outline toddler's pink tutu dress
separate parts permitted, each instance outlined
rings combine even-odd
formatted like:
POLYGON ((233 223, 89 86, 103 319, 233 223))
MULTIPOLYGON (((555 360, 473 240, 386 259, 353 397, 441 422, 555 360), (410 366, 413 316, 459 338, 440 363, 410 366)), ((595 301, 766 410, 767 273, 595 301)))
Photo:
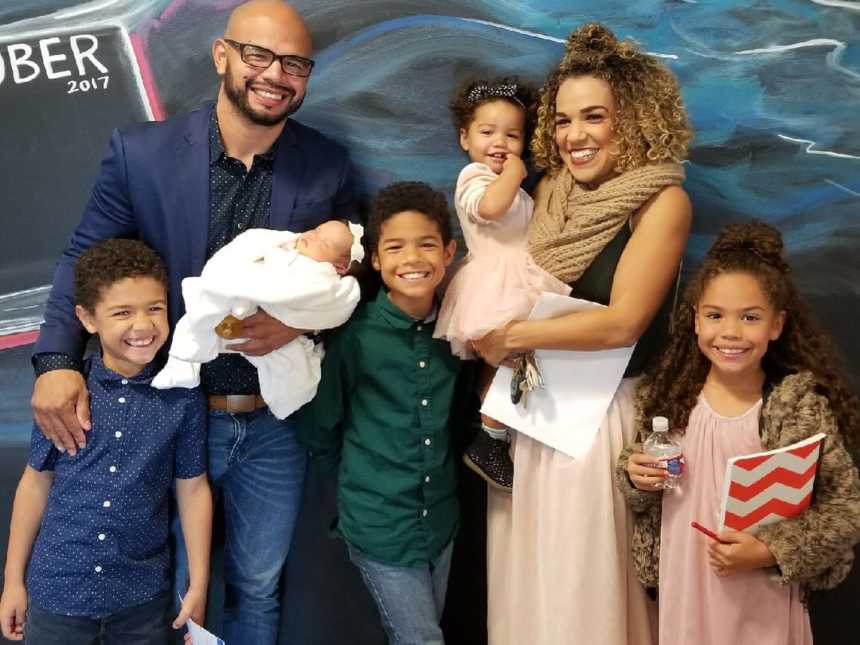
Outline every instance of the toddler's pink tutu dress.
POLYGON ((473 358, 469 341, 477 339, 513 320, 526 319, 542 291, 568 295, 571 288, 536 265, 527 250, 527 233, 534 206, 533 199, 520 188, 507 214, 496 220, 485 220, 478 214, 478 205, 489 184, 498 177, 487 165, 475 162, 466 166, 459 175, 455 193, 455 207, 469 252, 458 266, 447 288, 436 324, 434 337, 447 339, 451 344, 452 352, 462 358, 473 358))

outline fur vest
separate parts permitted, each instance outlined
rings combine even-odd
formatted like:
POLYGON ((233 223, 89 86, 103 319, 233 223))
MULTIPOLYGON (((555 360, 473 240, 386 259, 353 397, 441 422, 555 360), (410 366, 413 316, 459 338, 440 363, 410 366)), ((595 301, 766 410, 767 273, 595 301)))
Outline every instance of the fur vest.
MULTIPOLYGON (((776 574, 782 584, 799 583, 805 591, 833 588, 845 579, 853 563, 853 545, 860 540, 860 483, 854 462, 845 448, 827 399, 815 391, 814 377, 808 371, 786 376, 773 388, 763 407, 759 431, 764 451, 786 446, 821 432, 827 435, 817 477, 814 505, 798 517, 762 527, 756 535, 769 549, 777 562, 776 574)), ((616 464, 615 481, 634 513, 632 551, 637 577, 647 588, 658 585, 662 492, 640 491, 631 484, 626 471, 627 459, 632 452, 641 452, 641 443, 644 439, 640 430, 639 443, 625 448, 616 464)))

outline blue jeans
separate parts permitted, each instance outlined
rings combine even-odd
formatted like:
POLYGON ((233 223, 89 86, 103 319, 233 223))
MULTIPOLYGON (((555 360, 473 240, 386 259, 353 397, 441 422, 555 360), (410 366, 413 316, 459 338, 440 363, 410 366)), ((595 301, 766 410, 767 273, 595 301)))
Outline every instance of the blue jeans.
POLYGON ((391 645, 444 645, 444 639, 440 624, 445 601, 453 546, 453 540, 434 561, 428 564, 417 566, 399 566, 384 564, 369 558, 352 546, 347 544, 350 559, 357 567, 378 608, 382 624, 391 645))
POLYGON ((54 614, 30 603, 24 627, 25 642, 29 645, 135 645, 165 645, 169 636, 169 624, 173 617, 168 614, 170 603, 168 594, 164 594, 156 599, 142 605, 124 609, 100 619, 54 614))
MULTIPOLYGON (((223 497, 225 521, 224 573, 225 589, 224 617, 221 637, 230 645, 274 645, 277 640, 280 616, 279 579, 290 548, 303 493, 307 463, 306 449, 296 441, 293 422, 278 420, 266 408, 248 413, 232 413, 210 410, 208 433, 209 478, 215 494, 223 497)), ((174 524, 177 545, 176 562, 176 588, 184 592, 188 579, 187 558, 177 520, 174 524)))

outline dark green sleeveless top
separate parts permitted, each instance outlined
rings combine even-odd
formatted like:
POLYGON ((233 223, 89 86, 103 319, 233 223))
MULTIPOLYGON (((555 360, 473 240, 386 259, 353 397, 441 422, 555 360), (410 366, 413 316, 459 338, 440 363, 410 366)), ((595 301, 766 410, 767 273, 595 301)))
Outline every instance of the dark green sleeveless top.
MULTIPOLYGON (((595 258, 578 280, 571 284, 572 289, 571 296, 608 306, 616 267, 632 233, 628 222, 595 258)), ((669 325, 674 294, 672 289, 665 299, 652 322, 640 338, 625 372, 624 377, 637 376, 644 372, 656 358, 668 338, 669 325)))

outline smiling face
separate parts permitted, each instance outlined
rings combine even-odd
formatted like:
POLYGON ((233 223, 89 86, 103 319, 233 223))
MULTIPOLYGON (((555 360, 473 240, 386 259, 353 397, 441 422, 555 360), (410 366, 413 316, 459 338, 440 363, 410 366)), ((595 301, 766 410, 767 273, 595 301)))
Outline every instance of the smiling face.
POLYGON ((372 265, 381 275, 382 280, 389 290, 389 299, 404 312, 417 319, 424 319, 432 308, 435 291, 444 277, 446 268, 454 257, 456 243, 452 240, 446 245, 443 241, 438 225, 431 218, 417 211, 404 211, 391 216, 381 224, 378 244, 372 255, 372 265))
POLYGON ((596 188, 604 181, 615 176, 615 159, 618 149, 615 139, 614 126, 616 115, 616 106, 610 86, 605 80, 589 76, 578 76, 566 79, 560 86, 556 96, 555 141, 562 160, 576 182, 590 189, 596 188))
POLYGON ((506 100, 492 100, 479 105, 468 128, 460 130, 460 145, 472 161, 486 164, 498 175, 501 171, 508 153, 522 157, 524 146, 525 114, 522 108, 506 100))
MULTIPOLYGON (((219 38, 212 47, 217 72, 222 78, 223 95, 241 116, 253 124, 267 126, 278 125, 298 109, 304 99, 308 78, 286 74, 277 60, 265 69, 255 68, 243 62, 237 49, 219 38)), ((259 0, 241 6, 233 13, 228 23, 224 38, 265 48, 279 55, 288 54, 310 58, 312 51, 310 35, 304 22, 294 10, 284 3, 259 0)))
POLYGON ((301 254, 317 261, 331 263, 339 273, 344 274, 349 267, 354 236, 346 223, 332 220, 324 223, 309 231, 301 234, 296 241, 296 250, 301 254))
POLYGON ((88 332, 99 336, 105 367, 125 376, 135 376, 152 361, 167 339, 169 332, 166 289, 162 283, 151 277, 123 278, 101 290, 99 299, 92 312, 78 305, 75 313, 88 332))
POLYGON ((758 378, 761 374, 761 361, 767 351, 769 343, 780 337, 785 320, 785 312, 775 310, 756 278, 746 273, 724 273, 716 276, 706 285, 695 311, 695 332, 697 336, 699 349, 712 364, 711 371, 716 370, 721 376, 733 378, 758 378))

